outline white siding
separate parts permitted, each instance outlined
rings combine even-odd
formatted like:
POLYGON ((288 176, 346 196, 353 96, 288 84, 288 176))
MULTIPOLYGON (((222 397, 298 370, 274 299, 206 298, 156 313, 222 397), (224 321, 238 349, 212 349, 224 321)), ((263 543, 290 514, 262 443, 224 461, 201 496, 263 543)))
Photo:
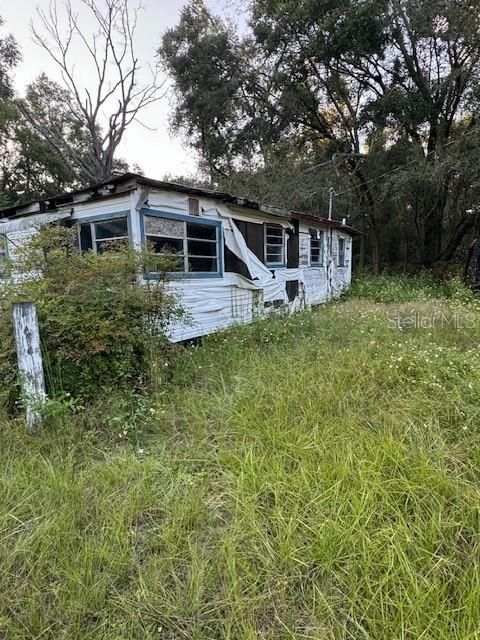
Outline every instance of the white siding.
MULTIPOLYGON (((321 303, 333 297, 337 297, 350 285, 352 240, 348 233, 326 226, 322 226, 324 245, 324 262, 322 266, 310 266, 310 242, 309 229, 315 224, 301 221, 299 225, 299 268, 278 268, 271 280, 267 270, 266 279, 252 281, 234 273, 223 273, 223 277, 197 278, 184 278, 171 281, 168 286, 178 297, 188 313, 188 321, 176 323, 171 329, 171 340, 178 341, 204 335, 235 324, 251 322, 254 317, 280 310, 291 312, 321 303), (340 236, 345 238, 345 267, 338 266, 338 240, 340 236), (298 295, 293 301, 288 300, 286 282, 298 280, 298 295)), ((117 197, 87 202, 77 202, 67 208, 72 211, 72 221, 125 211, 129 212, 132 241, 137 248, 141 246, 140 214, 136 207, 141 204, 142 188, 117 197)), ((292 229, 289 219, 271 214, 229 206, 212 198, 199 197, 200 217, 221 221, 228 217, 257 223, 272 222, 292 229)), ((188 194, 156 190, 150 190, 142 207, 164 212, 186 215, 188 211, 188 194)), ((37 229, 33 227, 10 232, 7 237, 19 246, 37 229)), ((14 259, 15 249, 13 244, 9 242, 9 253, 14 259)))

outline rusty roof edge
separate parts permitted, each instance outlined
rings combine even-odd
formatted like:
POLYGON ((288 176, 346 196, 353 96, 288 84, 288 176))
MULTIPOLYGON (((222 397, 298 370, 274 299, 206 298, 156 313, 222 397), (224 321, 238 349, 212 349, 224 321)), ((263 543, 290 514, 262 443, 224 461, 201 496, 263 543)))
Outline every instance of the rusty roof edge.
POLYGON ((113 197, 120 194, 115 192, 103 194, 98 193, 100 189, 105 188, 109 185, 120 185, 132 181, 131 187, 126 189, 124 193, 134 189, 139 185, 169 191, 173 191, 220 200, 244 208, 262 212, 270 215, 307 220, 342 229, 351 234, 364 235, 359 231, 338 221, 327 219, 316 215, 298 211, 294 211, 253 201, 224 192, 153 179, 134 173, 127 173, 114 175, 103 181, 87 187, 41 199, 0 209, 0 218, 15 218, 42 213, 47 213, 54 210, 58 207, 74 203, 73 197, 91 192, 91 200, 113 197), (38 209, 32 210, 33 205, 38 205, 38 209), (51 205, 55 208, 44 208, 51 205))
POLYGON ((353 235, 365 235, 362 231, 341 222, 337 220, 331 220, 327 218, 308 213, 297 211, 292 211, 291 216, 295 219, 303 220, 314 223, 314 222, 335 228, 344 230, 353 235))

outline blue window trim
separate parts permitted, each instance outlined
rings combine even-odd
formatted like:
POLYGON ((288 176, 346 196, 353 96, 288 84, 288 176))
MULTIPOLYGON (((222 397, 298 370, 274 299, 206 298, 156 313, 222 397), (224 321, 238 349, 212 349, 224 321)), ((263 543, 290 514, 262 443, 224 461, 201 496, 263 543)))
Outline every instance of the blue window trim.
POLYGON ((99 214, 86 217, 72 217, 71 221, 76 225, 88 224, 110 220, 127 217, 127 228, 129 243, 132 247, 133 243, 132 229, 131 212, 130 210, 124 210, 111 213, 99 214))
MULTIPOLYGON (((180 214, 149 209, 143 207, 140 211, 140 227, 142 246, 146 245, 145 223, 144 218, 145 215, 162 218, 166 218, 186 222, 190 222, 216 227, 216 242, 218 250, 218 272, 172 272, 168 273, 169 278, 174 279, 192 279, 219 278, 223 277, 224 270, 223 265, 223 245, 222 222, 198 216, 194 216, 186 214, 180 214)), ((158 279, 164 275, 158 273, 152 272, 145 275, 149 279, 158 279)))

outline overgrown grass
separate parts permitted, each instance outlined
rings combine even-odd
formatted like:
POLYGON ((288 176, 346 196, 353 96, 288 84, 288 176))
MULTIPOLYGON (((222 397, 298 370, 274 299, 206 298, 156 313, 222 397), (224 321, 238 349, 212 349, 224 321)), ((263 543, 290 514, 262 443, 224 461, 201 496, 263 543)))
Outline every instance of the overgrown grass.
POLYGON ((480 637, 480 360, 478 350, 479 311, 477 301, 457 295, 439 301, 434 293, 421 300, 397 281, 402 300, 415 298, 415 302, 376 303, 355 297, 286 319, 280 318, 215 336, 158 364, 163 382, 156 396, 133 411, 102 397, 96 412, 78 410, 73 418, 53 410, 45 431, 37 437, 26 436, 23 424, 4 421, 1 432, 0 539, 0 637, 56 639, 234 639, 468 640, 480 637))
POLYGON ((377 275, 365 274, 354 277, 352 286, 348 293, 348 297, 368 299, 377 302, 396 302, 419 301, 440 298, 453 298, 467 301, 471 296, 459 277, 455 277, 447 279, 440 279, 428 272, 409 276, 397 275, 377 275))

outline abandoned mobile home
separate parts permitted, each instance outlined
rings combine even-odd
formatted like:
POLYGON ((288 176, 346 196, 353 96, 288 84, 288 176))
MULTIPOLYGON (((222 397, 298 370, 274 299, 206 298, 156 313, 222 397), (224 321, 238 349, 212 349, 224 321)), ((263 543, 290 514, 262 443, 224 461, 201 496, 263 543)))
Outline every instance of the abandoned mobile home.
MULTIPOLYGON (((344 224, 307 214, 265 206, 223 193, 153 180, 134 174, 121 174, 95 186, 47 199, 0 210, 0 259, 8 255, 14 265, 16 249, 41 225, 61 220, 77 224, 80 249, 101 252, 106 243, 129 240, 133 247, 140 249, 149 241, 157 253, 167 249, 178 252, 181 267, 169 279, 168 286, 174 289, 188 314, 188 322, 179 322, 171 329, 171 340, 178 341, 198 337, 237 323, 247 323, 257 316, 265 315, 281 309, 289 313, 339 296, 350 285, 353 229, 344 224)), ((150 273, 144 277, 155 278, 159 274, 150 273)))

